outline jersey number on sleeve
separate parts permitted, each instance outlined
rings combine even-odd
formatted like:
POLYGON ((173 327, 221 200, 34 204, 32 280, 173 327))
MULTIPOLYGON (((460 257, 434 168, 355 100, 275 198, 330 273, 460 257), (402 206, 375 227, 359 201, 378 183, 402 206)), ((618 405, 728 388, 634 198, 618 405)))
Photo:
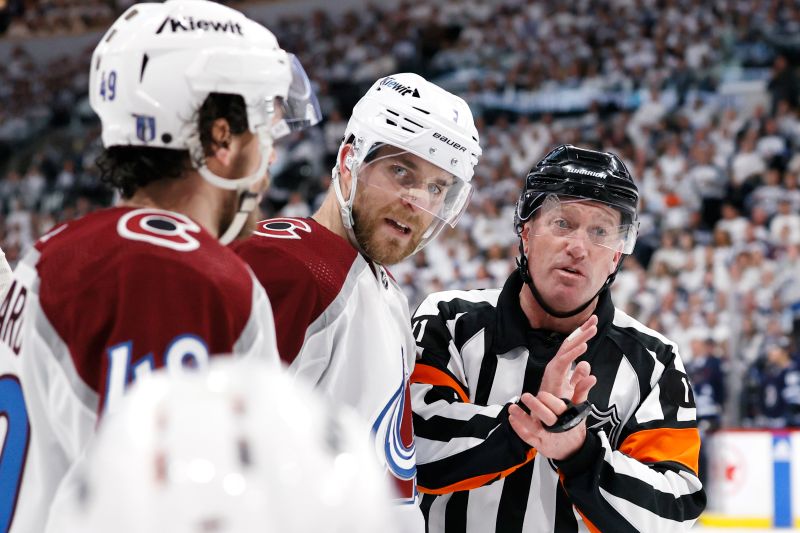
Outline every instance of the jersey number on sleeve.
MULTIPOLYGON (((154 358, 152 352, 140 358, 134 356, 132 341, 127 341, 113 346, 107 349, 108 362, 107 381, 104 403, 104 411, 108 413, 114 410, 130 382, 152 372, 155 366, 154 358)), ((187 333, 176 336, 167 346, 164 357, 164 361, 168 372, 176 373, 185 368, 205 368, 209 358, 209 350, 205 341, 199 336, 187 333)))
POLYGON ((5 533, 9 531, 16 504, 29 441, 30 427, 21 387, 17 378, 11 375, 2 375, 0 379, 0 422, 0 441, 2 445, 0 452, 0 532, 5 533))

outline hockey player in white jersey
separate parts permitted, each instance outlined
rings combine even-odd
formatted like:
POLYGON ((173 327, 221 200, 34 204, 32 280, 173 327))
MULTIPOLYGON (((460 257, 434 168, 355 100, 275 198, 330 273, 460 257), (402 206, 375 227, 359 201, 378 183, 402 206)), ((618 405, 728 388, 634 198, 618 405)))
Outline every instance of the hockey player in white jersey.
POLYGON ((75 494, 70 511, 59 524, 58 533, 239 533, 262 532, 289 533, 396 533, 390 514, 390 485, 383 476, 365 434, 364 421, 343 406, 322 401, 313 390, 264 365, 216 357, 206 372, 171 375, 160 371, 134 385, 118 411, 103 420, 86 468, 80 472, 83 490, 75 494))
POLYGON ((0 533, 41 533, 47 530, 46 521, 57 527, 59 503, 74 486, 68 474, 92 438, 99 418, 113 411, 130 382, 162 366, 177 372, 186 367, 203 367, 213 353, 270 359, 277 370, 279 364, 272 313, 265 293, 248 268, 225 244, 242 232, 268 180, 267 171, 274 138, 317 120, 315 101, 304 72, 267 29, 237 11, 209 1, 173 0, 162 3, 142 3, 131 6, 102 37, 91 60, 89 82, 90 103, 102 121, 103 154, 98 161, 102 179, 120 190, 122 203, 61 225, 42 237, 18 264, 10 287, 0 305, 0 417, 8 421, 0 430, 0 533))
POLYGON ((415 362, 415 346, 406 298, 386 268, 421 249, 447 225, 454 226, 468 203, 472 189, 470 181, 481 150, 471 112, 465 101, 416 75, 405 73, 378 79, 355 107, 338 154, 331 188, 319 211, 307 219, 284 218, 262 221, 251 238, 233 246, 237 253, 248 262, 267 291, 274 309, 279 350, 290 371, 306 379, 331 400, 353 406, 371 424, 376 452, 388 476, 395 481, 401 512, 418 532, 424 528, 417 504, 415 451, 411 418, 408 378, 415 362))

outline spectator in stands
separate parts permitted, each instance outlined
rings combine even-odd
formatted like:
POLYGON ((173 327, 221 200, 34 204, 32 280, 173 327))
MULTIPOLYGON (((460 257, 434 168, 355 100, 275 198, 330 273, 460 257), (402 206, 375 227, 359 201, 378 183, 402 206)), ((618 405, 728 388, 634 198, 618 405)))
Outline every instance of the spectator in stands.
POLYGON ((768 89, 770 94, 773 114, 778 107, 780 102, 785 101, 792 108, 797 108, 798 104, 798 93, 800 90, 800 83, 795 72, 793 67, 789 65, 787 58, 783 55, 778 55, 773 62, 772 70, 772 74, 768 84, 768 89))
MULTIPOLYGON (((695 354, 693 358, 686 366, 687 373, 691 381, 696 405, 698 426, 702 441, 721 426, 726 393, 724 378, 723 365, 714 340, 710 338, 703 339, 695 339, 692 343, 692 350, 695 354)), ((701 445, 699 463, 699 477, 705 486, 708 476, 708 460, 705 446, 701 445)))
POLYGON ((770 222, 770 235, 773 244, 785 246, 800 244, 800 214, 795 210, 793 210, 792 199, 783 195, 777 202, 778 212, 770 222))
POLYGON ((708 144, 697 144, 693 150, 693 159, 691 167, 687 173, 686 179, 688 183, 687 192, 693 196, 687 203, 693 204, 695 210, 700 210, 704 227, 711 228, 720 217, 721 205, 726 195, 727 177, 724 173, 713 161, 713 147, 708 144))
POLYGON ((731 163, 733 197, 740 202, 753 189, 753 178, 759 176, 766 171, 766 164, 762 156, 755 149, 757 138, 757 133, 753 128, 746 132, 739 148, 731 163))
POLYGON ((762 426, 773 428, 800 427, 800 368, 796 362, 791 359, 789 352, 789 340, 785 337, 767 346, 763 369, 759 375, 760 401, 759 421, 762 426))

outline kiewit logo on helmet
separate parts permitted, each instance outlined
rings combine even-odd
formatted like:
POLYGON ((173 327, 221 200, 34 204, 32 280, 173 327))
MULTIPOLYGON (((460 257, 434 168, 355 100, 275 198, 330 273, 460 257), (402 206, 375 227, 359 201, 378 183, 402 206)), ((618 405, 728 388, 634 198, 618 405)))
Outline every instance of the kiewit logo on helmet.
POLYGON ((224 22, 209 20, 195 19, 192 17, 175 18, 168 16, 159 27, 155 34, 161 34, 167 26, 172 33, 198 31, 197 30, 218 32, 244 35, 240 24, 231 20, 224 22))
POLYGON ((585 169, 580 168, 576 169, 569 169, 569 172, 574 173, 591 176, 604 179, 606 177, 605 173, 592 171, 585 169))
POLYGON ((436 132, 434 132, 433 137, 453 147, 453 148, 462 152, 466 152, 467 151, 466 147, 451 139, 436 132))
POLYGON ((404 96, 409 94, 413 97, 420 98, 420 95, 417 89, 403 85, 391 77, 387 77, 382 80, 380 84, 381 87, 386 86, 384 87, 390 88, 398 92, 404 96))

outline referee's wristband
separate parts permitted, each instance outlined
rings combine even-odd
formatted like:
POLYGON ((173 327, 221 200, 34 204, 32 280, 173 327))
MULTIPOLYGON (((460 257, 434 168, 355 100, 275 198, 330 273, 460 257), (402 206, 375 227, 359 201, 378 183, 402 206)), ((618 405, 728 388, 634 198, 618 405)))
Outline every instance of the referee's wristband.
POLYGON ((563 460, 553 460, 554 465, 567 477, 587 472, 597 463, 597 458, 602 452, 602 446, 599 437, 593 432, 587 430, 585 440, 582 446, 575 453, 563 460))

